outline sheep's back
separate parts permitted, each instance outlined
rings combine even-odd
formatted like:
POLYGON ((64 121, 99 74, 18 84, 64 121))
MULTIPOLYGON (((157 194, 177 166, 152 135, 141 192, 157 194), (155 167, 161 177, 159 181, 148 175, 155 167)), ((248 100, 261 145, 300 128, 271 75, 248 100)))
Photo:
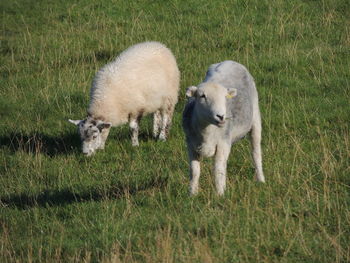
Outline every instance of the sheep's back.
POLYGON ((134 115, 151 113, 162 107, 166 108, 170 104, 176 104, 177 100, 180 74, 174 57, 170 50, 160 43, 154 42, 146 42, 131 47, 122 53, 112 62, 103 67, 96 75, 91 92, 91 101, 89 111, 93 111, 95 115, 105 115, 115 125, 126 122, 130 114, 134 115))

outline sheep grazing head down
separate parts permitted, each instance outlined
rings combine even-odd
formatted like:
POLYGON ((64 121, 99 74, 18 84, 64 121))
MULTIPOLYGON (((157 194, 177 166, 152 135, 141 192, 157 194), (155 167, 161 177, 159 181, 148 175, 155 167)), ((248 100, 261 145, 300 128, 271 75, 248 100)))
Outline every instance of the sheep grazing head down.
POLYGON ((223 127, 225 123, 225 119, 227 118, 226 111, 226 99, 232 98, 236 96, 237 92, 236 88, 231 88, 227 89, 221 85, 214 83, 210 83, 201 83, 198 87, 194 86, 189 87, 186 92, 187 97, 195 99, 195 110, 196 114, 200 119, 200 121, 215 125, 219 127, 223 127))
POLYGON ((89 117, 84 120, 69 120, 69 122, 75 124, 78 128, 78 132, 80 136, 82 143, 82 151, 85 155, 89 156, 93 154, 98 149, 103 149, 111 124, 110 122, 104 122, 100 120, 96 120, 93 118, 89 117))

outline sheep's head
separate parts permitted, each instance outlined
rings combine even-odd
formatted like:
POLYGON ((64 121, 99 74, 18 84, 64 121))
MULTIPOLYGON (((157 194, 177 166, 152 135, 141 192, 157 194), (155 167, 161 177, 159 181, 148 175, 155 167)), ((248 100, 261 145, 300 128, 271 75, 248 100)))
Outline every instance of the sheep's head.
POLYGON ((196 102, 195 110, 197 115, 200 117, 201 121, 216 125, 216 126, 220 127, 224 126, 226 117, 226 100, 235 97, 237 92, 238 91, 234 88, 227 89, 219 84, 207 82, 199 85, 198 87, 194 86, 189 87, 186 92, 186 97, 193 97, 196 102))
POLYGON ((102 134, 104 129, 108 129, 112 126, 110 122, 104 122, 100 120, 96 120, 91 117, 86 118, 88 119, 82 120, 70 120, 68 121, 74 124, 78 127, 78 132, 80 136, 82 143, 82 151, 85 155, 89 156, 93 154, 98 149, 103 148, 106 138, 102 134))

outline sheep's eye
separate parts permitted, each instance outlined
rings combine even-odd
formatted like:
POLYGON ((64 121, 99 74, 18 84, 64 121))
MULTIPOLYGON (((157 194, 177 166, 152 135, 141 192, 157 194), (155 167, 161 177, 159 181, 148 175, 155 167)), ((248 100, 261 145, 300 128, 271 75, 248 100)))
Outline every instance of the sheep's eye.
POLYGON ((93 137, 91 138, 96 139, 97 137, 97 135, 93 135, 93 137))

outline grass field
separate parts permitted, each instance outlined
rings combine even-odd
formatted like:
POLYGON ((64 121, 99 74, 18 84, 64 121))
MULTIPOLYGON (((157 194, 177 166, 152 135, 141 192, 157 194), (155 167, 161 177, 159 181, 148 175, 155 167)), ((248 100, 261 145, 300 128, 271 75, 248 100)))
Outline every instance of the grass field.
POLYGON ((350 3, 346 0, 295 0, 169 1, 71 1, 16 0, 0 2, 0 262, 350 262, 350 256, 350 40, 350 3), (114 128, 105 149, 91 158, 82 157, 76 128, 67 122, 68 118, 78 119, 85 117, 92 79, 97 70, 130 45, 147 40, 164 42, 175 53, 181 73, 181 90, 169 140, 165 143, 154 141, 151 136, 151 118, 142 119, 140 147, 132 148, 128 126, 114 128), (186 147, 181 126, 181 115, 185 100, 185 87, 201 83, 208 65, 230 58, 246 65, 256 80, 263 120, 263 164, 267 182, 263 185, 255 182, 249 142, 245 138, 234 146, 229 160, 227 193, 221 199, 215 194, 214 179, 211 175, 211 160, 204 160, 199 195, 193 198, 188 195, 188 169, 186 147))

